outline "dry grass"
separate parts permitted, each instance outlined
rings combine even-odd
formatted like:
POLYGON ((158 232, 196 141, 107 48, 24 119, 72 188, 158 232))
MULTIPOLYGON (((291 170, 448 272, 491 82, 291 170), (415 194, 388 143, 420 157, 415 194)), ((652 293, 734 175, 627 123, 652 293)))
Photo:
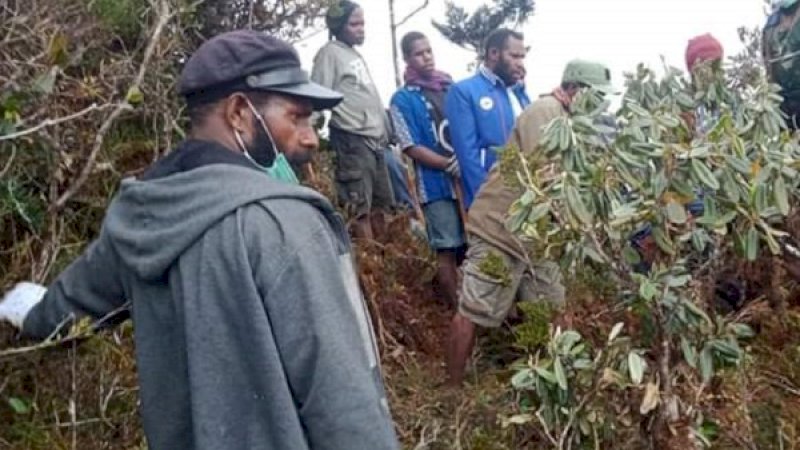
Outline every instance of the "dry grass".
MULTIPOLYGON (((359 244, 361 276, 380 331, 385 375, 398 433, 406 449, 549 449, 536 426, 503 429, 500 419, 514 413, 515 399, 507 384, 510 374, 505 365, 520 354, 510 346, 513 337, 506 329, 484 335, 466 387, 458 391, 444 386, 443 343, 451 311, 438 300, 430 282, 433 272, 427 249, 402 230, 402 220, 396 219, 390 228, 395 240, 388 245, 359 244)), ((130 326, 126 325, 113 332, 105 332, 74 347, 69 345, 0 360, 0 448, 23 449, 77 448, 84 449, 140 449, 143 439, 137 414, 137 392, 130 326), (22 401, 29 411, 14 411, 11 398, 22 401)), ((764 303, 750 315, 761 333, 750 345, 752 360, 743 371, 730 374, 735 380, 725 389, 712 389, 700 403, 721 426, 716 448, 794 448, 800 429, 800 373, 795 362, 800 358, 800 311, 790 308, 784 317, 776 317, 764 303)), ((588 292, 573 290, 574 301, 566 311, 574 325, 588 336, 604 336, 615 317, 604 300, 594 300, 588 292)), ((0 327, 0 349, 22 346, 9 326, 0 327)))

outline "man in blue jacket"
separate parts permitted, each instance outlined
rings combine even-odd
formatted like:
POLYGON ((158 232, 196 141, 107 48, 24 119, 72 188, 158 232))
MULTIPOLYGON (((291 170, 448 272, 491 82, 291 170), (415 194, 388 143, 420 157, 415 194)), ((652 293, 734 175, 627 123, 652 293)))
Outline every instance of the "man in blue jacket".
POLYGON ((496 159, 496 151, 508 141, 516 119, 530 102, 522 84, 526 51, 522 34, 508 29, 498 29, 489 35, 484 46, 483 62, 475 75, 452 86, 446 98, 446 116, 450 124, 452 145, 457 156, 461 171, 461 178, 464 189, 464 206, 468 208, 496 159))
POLYGON ((448 74, 436 70, 432 50, 428 40, 421 32, 411 32, 402 37, 401 46, 407 66, 404 76, 406 84, 393 95, 391 102, 391 113, 402 149, 415 163, 417 190, 425 219, 429 244, 437 253, 438 272, 437 279, 452 306, 457 303, 457 252, 465 243, 463 227, 452 183, 457 182, 458 164, 452 150, 447 150, 446 123, 444 116, 444 97, 453 81, 448 74))

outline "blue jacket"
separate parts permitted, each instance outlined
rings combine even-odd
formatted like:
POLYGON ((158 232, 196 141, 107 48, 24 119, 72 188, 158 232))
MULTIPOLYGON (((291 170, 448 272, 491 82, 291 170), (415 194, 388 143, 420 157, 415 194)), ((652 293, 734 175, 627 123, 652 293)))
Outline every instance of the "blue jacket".
MULTIPOLYGON (((496 149, 503 147, 508 141, 515 122, 515 118, 505 84, 495 75, 482 66, 475 75, 453 85, 450 89, 446 98, 446 116, 448 120, 452 145, 456 153, 460 167, 465 207, 469 207, 496 159, 496 149)), ((529 105, 530 101, 521 84, 512 89, 523 109, 529 105)))
MULTIPOLYGON (((432 105, 424 96, 419 87, 406 85, 396 92, 391 99, 391 110, 396 129, 408 132, 408 144, 425 147, 444 156, 451 156, 440 145, 437 130, 437 126, 431 112, 432 105)), ((420 203, 425 204, 444 199, 453 199, 452 178, 444 171, 415 163, 417 186, 420 203)))

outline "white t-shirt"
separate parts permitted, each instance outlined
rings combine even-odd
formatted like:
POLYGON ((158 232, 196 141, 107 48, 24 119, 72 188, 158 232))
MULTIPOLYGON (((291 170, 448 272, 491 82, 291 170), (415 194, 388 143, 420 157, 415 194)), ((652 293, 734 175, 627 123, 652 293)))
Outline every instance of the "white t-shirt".
POLYGON ((514 92, 512 88, 507 88, 507 93, 512 109, 515 120, 523 111, 522 106, 514 92))

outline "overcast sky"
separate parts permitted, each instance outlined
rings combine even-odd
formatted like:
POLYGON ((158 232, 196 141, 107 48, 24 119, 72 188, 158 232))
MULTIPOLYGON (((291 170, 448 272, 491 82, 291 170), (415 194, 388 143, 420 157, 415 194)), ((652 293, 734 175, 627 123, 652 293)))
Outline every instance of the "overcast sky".
MULTIPOLYGON (((605 62, 612 69, 615 85, 623 87, 623 71, 632 71, 640 61, 654 68, 660 68, 662 54, 671 65, 684 68, 684 51, 689 38, 709 31, 722 42, 728 56, 737 53, 742 49, 736 31, 739 26, 761 26, 765 20, 765 0, 536 0, 536 13, 522 29, 530 49, 526 60, 528 92, 534 96, 549 91, 559 83, 562 70, 567 61, 576 57, 605 62)), ((364 56, 386 104, 395 89, 387 0, 360 0, 366 19, 366 44, 358 49, 364 56)), ((438 67, 450 73, 457 80, 469 75, 467 68, 474 55, 446 41, 431 25, 431 20, 443 18, 444 0, 431 0, 429 6, 399 29, 399 38, 407 31, 421 31, 430 37, 438 67)), ((327 33, 321 33, 298 44, 304 67, 310 70, 314 54, 327 41, 327 33)), ((396 0, 400 18, 420 4, 422 0, 396 0)), ((456 0, 457 4, 470 8, 483 2, 479 0, 456 0)))

